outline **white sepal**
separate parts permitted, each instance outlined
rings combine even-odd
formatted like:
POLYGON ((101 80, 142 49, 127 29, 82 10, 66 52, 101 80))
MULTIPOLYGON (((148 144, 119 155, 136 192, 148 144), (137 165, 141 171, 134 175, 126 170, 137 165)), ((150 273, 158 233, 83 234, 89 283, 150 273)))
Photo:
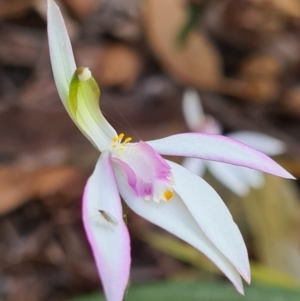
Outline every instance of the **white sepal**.
POLYGON ((49 45, 50 56, 53 73, 55 81, 58 91, 60 97, 65 107, 70 115, 70 111, 68 103, 69 93, 69 88, 72 77, 76 69, 76 64, 75 62, 71 44, 65 24, 59 8, 56 3, 52 0, 48 0, 47 5, 48 5, 47 14, 47 25, 49 45))
POLYGON ((122 206, 113 170, 108 152, 103 152, 100 157, 93 173, 86 185, 83 198, 83 221, 87 236, 90 243, 103 286, 107 301, 122 301, 129 277, 131 257, 130 256, 130 240, 128 231, 123 219, 122 206))

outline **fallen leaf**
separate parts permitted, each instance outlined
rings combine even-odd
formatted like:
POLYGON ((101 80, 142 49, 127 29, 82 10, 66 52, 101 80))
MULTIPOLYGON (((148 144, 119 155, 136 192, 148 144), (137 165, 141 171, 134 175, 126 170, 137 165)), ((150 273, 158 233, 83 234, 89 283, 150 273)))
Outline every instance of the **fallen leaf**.
POLYGON ((221 59, 219 54, 214 46, 208 38, 202 32, 191 31, 185 41, 184 45, 179 45, 176 42, 177 37, 185 23, 188 16, 187 1, 183 0, 146 0, 144 6, 144 19, 146 34, 151 47, 154 52, 163 65, 173 76, 177 80, 181 83, 187 85, 191 85, 199 88, 212 89, 217 86, 221 75, 221 59))
POLYGON ((285 1, 279 0, 272 0, 271 2, 274 8, 284 15, 288 17, 297 18, 299 19, 300 17, 300 4, 299 0, 283 0, 285 1))
POLYGON ((13 17, 18 17, 18 16, 26 13, 26 12, 32 5, 36 0, 12 0, 8 1, 1 1, 0 4, 0 19, 3 19, 13 17))
POLYGON ((277 57, 271 55, 265 54, 253 54, 245 59, 242 63, 240 73, 242 78, 254 78, 258 77, 263 78, 271 78, 280 76, 282 74, 284 65, 277 57))
POLYGON ((232 96, 245 100, 262 103, 267 103, 275 100, 279 93, 279 85, 277 79, 269 78, 259 78, 255 77, 250 79, 235 79, 224 77, 220 82, 219 86, 217 88, 217 92, 232 96))
POLYGON ((86 49, 82 48, 77 50, 76 54, 80 65, 86 66, 90 66, 94 77, 101 86, 127 88, 133 85, 137 79, 142 69, 142 59, 138 52, 133 48, 120 43, 110 43, 102 46, 86 49))
POLYGON ((75 182, 82 177, 82 173, 77 169, 70 167, 59 166, 55 167, 40 167, 32 170, 28 170, 18 166, 13 166, 9 167, 3 166, 0 169, 0 215, 4 215, 28 202, 34 198, 41 198, 58 193, 71 183, 75 182))
POLYGON ((84 0, 86 1, 78 0, 64 0, 64 1, 68 7, 74 14, 74 15, 80 19, 82 19, 86 17, 92 13, 97 7, 99 4, 100 3, 96 0, 84 0))
POLYGON ((286 93, 284 97, 284 101, 283 103, 285 111, 293 116, 300 118, 300 86, 296 86, 291 88, 286 92, 286 93))

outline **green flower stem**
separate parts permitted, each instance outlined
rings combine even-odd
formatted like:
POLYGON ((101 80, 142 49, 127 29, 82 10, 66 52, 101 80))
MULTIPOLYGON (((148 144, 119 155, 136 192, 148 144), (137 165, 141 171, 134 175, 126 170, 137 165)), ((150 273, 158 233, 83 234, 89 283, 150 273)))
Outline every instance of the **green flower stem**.
MULTIPOLYGON (((127 227, 128 223, 128 217, 127 212, 128 214, 128 208, 127 204, 123 201, 122 200, 123 214, 123 218, 124 222, 126 225, 127 227)), ((128 282, 124 295, 123 301, 126 301, 127 297, 128 289, 129 286, 129 282, 128 282)))

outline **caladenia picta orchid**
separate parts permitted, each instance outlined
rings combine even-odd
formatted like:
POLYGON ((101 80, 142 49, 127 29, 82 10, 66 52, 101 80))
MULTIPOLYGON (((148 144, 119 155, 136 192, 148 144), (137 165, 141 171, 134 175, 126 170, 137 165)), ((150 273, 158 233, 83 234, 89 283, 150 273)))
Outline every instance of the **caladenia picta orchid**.
POLYGON ((48 0, 48 33, 51 62, 54 76, 59 95, 69 115, 82 132, 101 153, 93 173, 87 182, 83 197, 83 221, 101 279, 106 297, 108 301, 121 301, 128 281, 130 269, 130 240, 127 227, 124 223, 120 196, 134 212, 175 235, 195 247, 213 261, 230 280, 239 292, 243 293, 242 275, 246 282, 250 283, 250 271, 247 251, 242 237, 227 208, 216 192, 201 178, 179 165, 162 158, 161 155, 169 155, 193 157, 224 162, 256 169, 283 177, 292 178, 290 174, 268 157, 239 142, 222 136, 196 133, 180 134, 146 142, 133 142, 122 133, 118 134, 106 120, 99 109, 99 101, 100 91, 88 68, 76 66, 66 28, 58 6, 52 0, 48 0))
MULTIPOLYGON (((185 158, 182 163, 183 166, 200 176, 203 176, 206 169, 208 169, 210 173, 231 191, 240 196, 244 196, 248 194, 251 188, 261 188, 264 184, 264 174, 256 170, 236 166, 212 161, 206 161, 195 158, 185 158)), ((201 103, 200 97, 196 90, 192 89, 187 89, 183 95, 182 104, 183 114, 186 122, 189 128, 192 132, 197 132, 215 134, 221 134, 223 131, 222 127, 216 119, 209 115, 205 115, 201 103)), ((226 136, 235 139, 267 155, 272 156, 283 154, 285 151, 285 144, 281 141, 268 135, 252 131, 237 131, 226 134, 226 136)))

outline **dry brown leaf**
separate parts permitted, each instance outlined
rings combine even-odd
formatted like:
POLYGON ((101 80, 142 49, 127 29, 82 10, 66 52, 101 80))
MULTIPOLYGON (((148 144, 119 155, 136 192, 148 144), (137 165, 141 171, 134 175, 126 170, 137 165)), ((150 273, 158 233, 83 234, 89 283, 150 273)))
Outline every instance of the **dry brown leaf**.
MULTIPOLYGON (((21 27, 17 29, 14 27, 7 26, 1 28, 1 33, 0 56, 0 62, 8 65, 19 66, 31 67, 35 65, 41 51, 42 47, 42 41, 39 35, 33 35, 30 31, 25 29, 21 27)), ((1 4, 0 7, 1 10, 1 4)))
POLYGON ((32 173, 32 181, 34 181, 34 186, 33 184, 34 189, 33 191, 37 196, 41 197, 54 194, 60 191, 67 185, 75 181, 82 176, 81 172, 77 169, 70 167, 56 166, 58 167, 45 167, 37 169, 36 171, 32 173))
POLYGON ((279 93, 279 85, 276 79, 263 78, 241 79, 237 80, 228 78, 223 78, 220 82, 220 86, 216 89, 221 93, 239 98, 243 100, 264 103, 270 102, 275 100, 279 93))
POLYGON ((284 21, 284 17, 280 14, 270 5, 270 1, 266 0, 261 1, 253 0, 242 1, 238 0, 231 0, 227 1, 212 1, 205 15, 205 21, 206 25, 213 34, 224 42, 242 49, 256 48, 261 45, 265 45, 280 33, 283 31, 285 25, 284 21))
POLYGON ((0 4, 0 19, 5 18, 16 17, 22 14, 26 13, 26 12, 32 5, 36 0, 11 0, 9 1, 1 1, 0 4))
POLYGON ((0 169, 0 215, 3 215, 21 206, 33 198, 40 197, 45 197, 59 192, 72 182, 76 182, 82 176, 81 172, 77 169, 69 167, 45 167, 29 170, 17 166, 9 167, 2 167, 0 169))
MULTIPOLYGON (((284 40, 280 35, 272 44, 258 52, 253 53, 241 62, 241 65, 238 76, 237 74, 238 79, 233 79, 223 78, 219 87, 218 91, 227 95, 233 96, 250 101, 266 103, 279 99, 284 83, 282 80, 286 74, 288 69, 298 61, 298 57, 299 50, 296 44, 291 43, 291 37, 286 36, 284 40), (283 50, 281 45, 284 45, 288 51, 283 50)), ((287 92, 285 98, 285 103, 286 111, 291 110, 292 114, 297 115, 299 105, 300 105, 298 88, 296 87, 287 92)))
POLYGON ((86 17, 92 13, 97 7, 99 4, 100 3, 96 0, 83 0, 85 1, 79 0, 64 0, 64 1, 66 4, 74 14, 75 15, 80 19, 82 19, 86 17))
POLYGON ((0 208, 0 214, 5 214, 9 212, 27 202, 31 195, 32 187, 33 183, 26 173, 18 168, 12 167, 1 167, 0 172, 0 193, 1 197, 0 208))
POLYGON ((186 0, 146 0, 144 7, 144 18, 146 34, 150 44, 153 50, 167 70, 172 74, 175 79, 184 84, 194 86, 199 88, 212 89, 216 87, 221 75, 221 61, 220 56, 213 44, 210 41, 202 32, 191 31, 188 36, 183 46, 176 45, 176 39, 181 29, 184 25, 187 19, 188 10, 186 0))
POLYGON ((136 50, 129 46, 127 46, 121 43, 112 43, 99 47, 78 49, 78 57, 79 65, 90 66, 94 76, 98 83, 103 86, 115 86, 123 88, 127 88, 134 84, 140 74, 142 67, 142 61, 141 57, 136 50))
POLYGON ((242 95, 244 99, 256 102, 264 103, 271 102, 275 100, 279 93, 279 82, 276 80, 266 78, 266 79, 255 78, 247 82, 249 84, 249 88, 244 91, 246 92, 242 95))
POLYGON ((242 62, 242 64, 240 73, 243 78, 252 78, 261 77, 265 78, 276 77, 280 76, 283 71, 284 65, 277 57, 266 54, 254 54, 249 57, 242 62))
POLYGON ((272 3, 273 7, 281 13, 288 17, 296 18, 300 18, 300 1, 298 0, 272 0, 272 3))
POLYGON ((300 117, 300 86, 295 86, 286 92, 284 99, 284 108, 286 111, 288 113, 294 116, 299 117, 300 117))

